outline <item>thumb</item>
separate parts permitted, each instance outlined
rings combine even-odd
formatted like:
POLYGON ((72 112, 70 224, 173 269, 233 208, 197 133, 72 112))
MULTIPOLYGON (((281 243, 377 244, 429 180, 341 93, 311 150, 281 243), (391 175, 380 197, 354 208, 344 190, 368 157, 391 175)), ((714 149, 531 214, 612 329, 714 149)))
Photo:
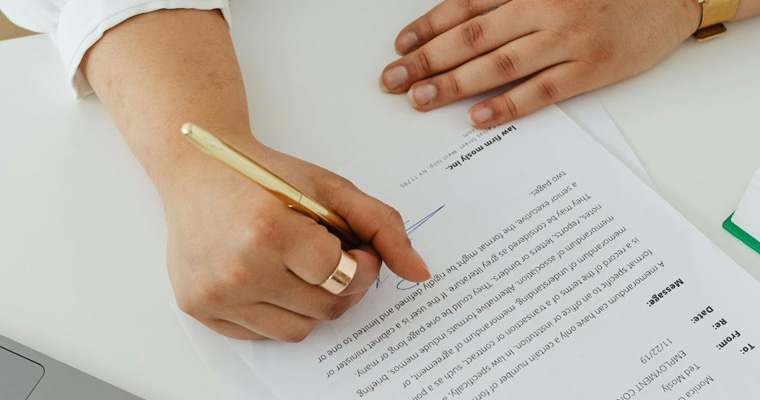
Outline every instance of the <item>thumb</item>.
POLYGON ((428 267, 422 258, 412 246, 404 225, 403 220, 398 211, 382 202, 362 192, 347 180, 342 186, 331 191, 327 197, 330 205, 337 213, 345 218, 352 229, 361 240, 372 245, 391 271, 408 281, 419 282, 427 280, 431 277, 428 267))

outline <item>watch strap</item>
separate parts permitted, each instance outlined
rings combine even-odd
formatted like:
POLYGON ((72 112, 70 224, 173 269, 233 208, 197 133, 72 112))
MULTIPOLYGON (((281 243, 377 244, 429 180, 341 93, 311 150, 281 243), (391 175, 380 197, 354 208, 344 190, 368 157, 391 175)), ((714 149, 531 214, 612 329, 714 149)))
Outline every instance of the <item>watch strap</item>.
POLYGON ((702 6, 702 18, 698 29, 694 35, 700 41, 712 38, 726 32, 726 29, 722 22, 729 21, 735 16, 739 0, 697 0, 702 6))

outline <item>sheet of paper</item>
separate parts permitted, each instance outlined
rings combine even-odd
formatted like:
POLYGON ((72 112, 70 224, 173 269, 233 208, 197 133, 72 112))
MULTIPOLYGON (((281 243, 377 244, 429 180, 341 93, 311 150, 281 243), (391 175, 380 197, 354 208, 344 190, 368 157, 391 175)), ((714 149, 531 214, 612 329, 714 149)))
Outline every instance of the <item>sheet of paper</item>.
POLYGON ((586 94, 558 103, 559 108, 563 111, 595 140, 626 166, 643 181, 653 188, 656 187, 638 158, 628 144, 615 123, 598 100, 591 94, 586 94))
MULTIPOLYGON (((233 340, 217 334, 182 312, 173 304, 172 306, 208 368, 224 397, 230 400, 250 399, 251 393, 255 393, 262 398, 277 399, 248 367, 241 357, 235 352, 230 343, 233 340)), ((651 185, 649 178, 640 162, 627 144, 620 131, 599 102, 590 93, 559 103, 559 107, 592 137, 599 142, 625 165, 647 181, 651 185)), ((449 106, 451 112, 462 111, 472 103, 465 101, 449 106), (462 110, 452 110, 457 106, 462 110)))
POLYGON ((746 398, 760 389, 756 373, 760 360, 756 346, 760 341, 760 286, 554 106, 509 125, 478 132, 447 113, 431 114, 386 149, 380 149, 351 168, 349 177, 366 191, 398 207, 407 218, 415 247, 427 259, 435 277, 424 284, 411 284, 384 270, 375 288, 337 324, 323 324, 301 344, 229 341, 233 348, 275 395, 281 398, 474 399, 509 395, 519 399, 574 398, 601 399, 633 398, 746 398))

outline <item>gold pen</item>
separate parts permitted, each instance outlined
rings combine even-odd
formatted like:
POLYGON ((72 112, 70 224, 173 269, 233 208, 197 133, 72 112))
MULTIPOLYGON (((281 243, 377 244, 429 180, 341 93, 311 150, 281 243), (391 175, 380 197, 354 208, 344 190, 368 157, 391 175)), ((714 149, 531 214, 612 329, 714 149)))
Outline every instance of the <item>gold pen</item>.
POLYGON ((345 246, 352 248, 358 247, 362 243, 355 235, 346 221, 329 208, 323 206, 260 164, 253 160, 210 132, 192 123, 185 123, 181 129, 182 133, 195 145, 205 153, 214 157, 236 171, 245 176, 285 203, 289 207, 313 219, 317 222, 325 226, 343 242, 345 246))

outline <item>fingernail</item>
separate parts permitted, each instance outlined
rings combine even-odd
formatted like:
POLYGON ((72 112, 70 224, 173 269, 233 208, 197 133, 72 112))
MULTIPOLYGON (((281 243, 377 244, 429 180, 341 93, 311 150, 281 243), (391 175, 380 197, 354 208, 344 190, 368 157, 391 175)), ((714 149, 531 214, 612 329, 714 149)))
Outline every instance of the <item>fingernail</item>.
POLYGON ((429 280, 432 275, 431 276, 430 270, 428 266, 424 260, 421 256, 417 251, 416 249, 412 249, 414 250, 416 255, 417 255, 418 260, 420 263, 424 268, 427 272, 428 276, 427 280, 428 278, 429 280))
POLYGON ((481 124, 493 118, 494 113, 491 108, 483 106, 470 111, 469 116, 470 123, 473 125, 481 124))
POLYGON ((429 103, 434 100, 437 95, 437 89, 434 85, 430 84, 425 84, 420 86, 411 88, 408 92, 407 96, 411 105, 417 107, 425 105, 429 103))
POLYGON ((418 36, 413 32, 407 32, 400 36, 397 43, 397 48, 398 52, 404 54, 408 52, 416 46, 418 41, 418 36))
POLYGON ((398 88, 404 84, 407 81, 408 75, 407 69, 403 66, 396 66, 386 71, 382 76, 380 83, 381 83, 381 87, 384 91, 389 92, 398 88))

